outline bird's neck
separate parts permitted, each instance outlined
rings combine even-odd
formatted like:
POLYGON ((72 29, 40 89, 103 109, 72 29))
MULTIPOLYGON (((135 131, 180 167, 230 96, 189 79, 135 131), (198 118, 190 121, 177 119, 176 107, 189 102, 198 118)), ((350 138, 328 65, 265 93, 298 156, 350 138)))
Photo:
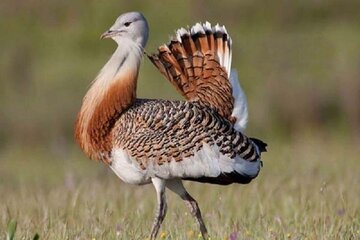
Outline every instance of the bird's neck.
POLYGON ((125 40, 117 49, 110 59, 102 69, 91 85, 83 100, 83 103, 78 116, 75 128, 75 138, 89 158, 109 162, 109 155, 112 148, 111 131, 122 112, 132 105, 136 97, 136 86, 139 68, 142 55, 142 48, 132 42, 125 40))

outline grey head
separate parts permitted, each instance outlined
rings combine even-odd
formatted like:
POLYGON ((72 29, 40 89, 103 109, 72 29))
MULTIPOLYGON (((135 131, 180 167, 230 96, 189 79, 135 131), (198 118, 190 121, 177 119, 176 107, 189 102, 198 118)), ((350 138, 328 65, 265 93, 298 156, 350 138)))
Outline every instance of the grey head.
POLYGON ((138 44, 143 48, 145 47, 148 37, 149 28, 148 30, 148 24, 145 18, 142 13, 136 12, 128 12, 120 15, 110 29, 101 35, 101 39, 107 38, 111 38, 120 45, 124 40, 131 40, 138 44))

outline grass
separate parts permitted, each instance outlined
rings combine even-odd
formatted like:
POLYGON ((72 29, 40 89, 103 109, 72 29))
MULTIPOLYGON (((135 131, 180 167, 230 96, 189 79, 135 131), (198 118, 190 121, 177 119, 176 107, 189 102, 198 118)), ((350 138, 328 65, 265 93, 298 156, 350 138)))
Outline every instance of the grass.
MULTIPOLYGON (((356 239, 360 238, 359 185, 360 179, 358 157, 360 152, 349 141, 327 140, 306 136, 295 142, 290 143, 276 142, 270 143, 270 151, 264 155, 264 167, 258 178, 248 185, 232 185, 227 187, 187 182, 186 187, 199 202, 212 239, 356 239)), ((32 239, 37 232, 41 239, 146 239, 152 223, 156 200, 155 193, 151 185, 139 187, 124 184, 111 172, 101 164, 86 160, 78 150, 67 150, 62 153, 40 149, 9 149, 1 153, 2 163, 0 170, 1 181, 0 232, 5 237, 8 224, 17 221, 17 230, 14 239, 32 239)), ((168 193, 169 208, 167 217, 161 230, 160 239, 198 239, 198 229, 181 200, 171 193, 168 193)))
MULTIPOLYGON (((0 22, 0 31, 5 33, 0 39, 0 45, 4 46, 0 59, 0 108, 2 114, 0 118, 0 145, 24 143, 57 144, 58 140, 70 141, 77 112, 86 89, 113 52, 116 45, 113 41, 99 41, 99 35, 108 29, 120 13, 133 10, 143 11, 149 22, 150 36, 146 49, 150 54, 166 41, 176 28, 207 20, 213 23, 225 24, 233 40, 233 67, 238 70, 240 79, 248 99, 252 130, 265 134, 278 135, 301 131, 303 127, 321 128, 326 132, 335 129, 360 137, 360 109, 357 104, 360 98, 360 70, 360 30, 359 26, 360 16, 355 10, 360 8, 358 0, 298 1, 278 1, 270 4, 262 1, 230 1, 226 3, 214 1, 181 1, 171 2, 163 0, 148 5, 141 0, 108 0, 106 4, 95 0, 64 1, 18 0, 15 6, 11 0, 2 0, 0 4, 0 15, 4 20, 0 22), (293 107, 293 99, 297 99, 297 106, 293 107)), ((142 98, 161 98, 172 99, 181 97, 171 85, 148 60, 143 59, 138 84, 138 96, 142 98)))

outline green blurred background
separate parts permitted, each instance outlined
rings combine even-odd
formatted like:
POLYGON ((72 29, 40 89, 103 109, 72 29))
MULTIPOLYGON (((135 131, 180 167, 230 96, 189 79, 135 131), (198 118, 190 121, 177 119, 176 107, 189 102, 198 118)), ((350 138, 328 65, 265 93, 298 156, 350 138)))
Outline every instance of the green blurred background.
MULTIPOLYGON (((201 21, 224 24, 233 38, 233 67, 237 69, 248 100, 249 114, 248 135, 257 137, 269 143, 270 151, 264 158, 268 171, 268 180, 272 177, 271 167, 291 161, 293 156, 299 152, 316 150, 311 157, 317 161, 312 166, 308 158, 304 172, 326 165, 326 159, 322 159, 331 149, 340 155, 332 160, 335 165, 317 179, 318 171, 310 172, 308 179, 315 178, 316 186, 321 186, 322 179, 330 179, 338 173, 336 168, 352 158, 352 165, 344 170, 338 169, 341 175, 359 174, 358 151, 360 140, 360 0, 254 1, 250 0, 206 1, 169 1, 111 0, 107 1, 89 0, 70 1, 44 0, 1 0, 0 5, 0 188, 2 194, 9 193, 7 203, 25 196, 16 195, 16 187, 38 189, 50 188, 64 184, 70 187, 85 178, 92 182, 92 174, 99 174, 98 180, 109 174, 103 166, 87 160, 73 140, 73 125, 83 97, 90 83, 115 49, 117 44, 109 40, 99 40, 100 34, 107 30, 121 13, 134 10, 140 11, 147 17, 150 27, 150 35, 146 52, 154 52, 159 45, 167 41, 175 29, 201 21)), ((138 86, 138 96, 142 98, 157 98, 182 99, 179 95, 151 64, 147 58, 143 60, 138 86)), ((290 171, 299 170, 299 158, 290 171)), ((17 213, 12 213, 3 218, 5 222, 17 213)), ((298 176, 297 185, 304 176, 298 176)), ((355 179, 349 179, 348 183, 352 183, 355 179)))
MULTIPOLYGON (((360 129, 360 2, 355 0, 341 1, 330 0, 278 1, 151 1, 77 1, 3 0, 0 4, 0 42, 1 46, 0 65, 1 82, 0 93, 0 150, 11 146, 39 146, 49 149, 74 147, 72 135, 74 119, 89 84, 117 46, 111 41, 99 41, 100 34, 112 25, 117 16, 126 11, 137 10, 143 12, 149 21, 150 36, 146 51, 154 52, 159 45, 167 41, 176 28, 207 20, 226 25, 233 39, 233 67, 238 69, 241 83, 248 97, 250 118, 248 133, 255 136, 259 135, 268 141, 274 138, 281 138, 287 141, 295 139, 306 132, 327 137, 331 135, 359 139, 360 129)), ((137 96, 144 98, 180 98, 173 88, 145 58, 142 65, 137 96)))

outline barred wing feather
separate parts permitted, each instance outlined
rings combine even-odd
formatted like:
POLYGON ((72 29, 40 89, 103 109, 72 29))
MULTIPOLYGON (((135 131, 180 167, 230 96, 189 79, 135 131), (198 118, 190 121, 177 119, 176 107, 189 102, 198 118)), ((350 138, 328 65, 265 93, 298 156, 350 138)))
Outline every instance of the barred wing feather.
POLYGON ((150 60, 187 100, 200 102, 213 108, 223 117, 233 123, 235 129, 242 132, 245 129, 247 121, 247 105, 245 95, 240 86, 237 77, 236 70, 231 70, 232 50, 231 52, 232 41, 224 26, 216 25, 212 27, 210 23, 207 22, 203 24, 198 23, 189 29, 181 28, 177 30, 176 37, 171 40, 170 43, 160 46, 157 53, 149 56, 150 60))

